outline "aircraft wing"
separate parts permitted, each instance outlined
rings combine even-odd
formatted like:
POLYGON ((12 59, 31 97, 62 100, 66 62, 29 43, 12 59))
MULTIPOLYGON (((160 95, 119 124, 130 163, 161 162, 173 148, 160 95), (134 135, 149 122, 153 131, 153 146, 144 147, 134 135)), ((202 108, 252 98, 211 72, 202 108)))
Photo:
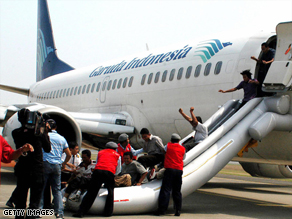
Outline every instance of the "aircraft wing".
POLYGON ((29 89, 25 88, 20 88, 11 86, 3 85, 0 84, 0 89, 3 90, 11 92, 16 93, 27 96, 29 96, 29 89))

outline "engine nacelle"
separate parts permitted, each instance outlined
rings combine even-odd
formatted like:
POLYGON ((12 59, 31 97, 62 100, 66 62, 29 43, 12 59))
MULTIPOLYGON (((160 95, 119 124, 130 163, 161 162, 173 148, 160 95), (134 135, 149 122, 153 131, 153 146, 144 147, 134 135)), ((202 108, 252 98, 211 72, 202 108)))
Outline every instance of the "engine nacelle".
POLYGON ((240 163, 244 170, 252 176, 259 177, 278 178, 292 178, 292 171, 291 166, 285 165, 264 164, 260 163, 248 163, 240 162, 240 163))
MULTIPOLYGON (((76 141, 81 148, 82 138, 82 136, 81 131, 78 124, 77 124, 75 120, 69 113, 64 110, 60 108, 48 105, 34 104, 36 105, 31 105, 27 107, 25 107, 31 111, 38 111, 43 114, 45 113, 51 116, 50 117, 50 118, 55 120, 57 124, 57 131, 58 133, 66 138, 67 142, 74 141, 76 141)), ((4 127, 2 135, 10 145, 14 148, 15 148, 14 139, 13 141, 12 135, 12 131, 17 128, 21 127, 21 124, 19 123, 17 113, 15 113, 7 122, 4 127)))

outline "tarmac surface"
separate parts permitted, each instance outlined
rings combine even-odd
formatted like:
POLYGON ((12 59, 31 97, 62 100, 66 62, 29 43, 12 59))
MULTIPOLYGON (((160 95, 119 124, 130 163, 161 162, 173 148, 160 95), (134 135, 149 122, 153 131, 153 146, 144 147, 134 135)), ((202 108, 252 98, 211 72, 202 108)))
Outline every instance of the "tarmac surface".
MULTIPOLYGON (((183 199, 182 212, 180 218, 188 218, 241 219, 246 219, 250 218, 255 219, 285 219, 292 218, 292 180, 281 180, 262 178, 257 178, 251 177, 242 170, 240 165, 232 163, 228 165, 218 174, 201 188, 192 194, 183 199)), ((15 179, 12 167, 2 167, 1 174, 0 199, 0 218, 14 218, 13 216, 3 216, 3 210, 8 208, 5 204, 12 192, 15 186, 15 179)), ((157 217, 150 213, 141 215, 114 215, 113 218, 134 218, 143 219, 157 217)), ((174 212, 171 203, 166 215, 158 217, 169 218, 173 218, 174 212)), ((72 212, 65 211, 65 219, 72 219, 72 212)), ((83 218, 101 218, 101 216, 95 215, 87 215, 83 218)), ((48 216, 43 219, 54 219, 54 216, 48 216)))

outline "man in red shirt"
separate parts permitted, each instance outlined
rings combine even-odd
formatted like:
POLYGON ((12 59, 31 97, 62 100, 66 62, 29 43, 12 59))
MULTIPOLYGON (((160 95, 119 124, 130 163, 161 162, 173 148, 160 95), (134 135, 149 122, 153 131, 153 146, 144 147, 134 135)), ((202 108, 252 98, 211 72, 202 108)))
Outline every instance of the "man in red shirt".
POLYGON ((116 143, 112 142, 108 142, 106 145, 106 149, 100 151, 97 156, 97 163, 94 171, 90 180, 87 193, 84 197, 77 213, 73 214, 73 217, 83 217, 89 210, 94 202, 97 195, 100 189, 102 184, 104 183, 104 187, 108 189, 108 194, 106 200, 103 216, 111 216, 113 212, 114 198, 114 186, 115 182, 113 177, 120 172, 121 168, 121 160, 120 156, 116 151, 117 147, 118 147, 116 143))
POLYGON ((185 148, 179 144, 180 139, 181 139, 179 135, 174 133, 171 137, 171 142, 169 142, 165 148, 166 151, 164 163, 165 171, 159 196, 158 210, 156 215, 160 215, 164 214, 168 207, 170 197, 170 193, 172 190, 172 194, 175 208, 175 216, 180 216, 180 214, 182 203, 181 187, 182 183, 183 164, 183 160, 185 155, 185 148))
POLYGON ((118 147, 116 151, 120 154, 122 160, 122 164, 124 163, 123 156, 124 158, 124 153, 127 152, 133 152, 131 153, 135 156, 133 156, 133 159, 136 160, 136 155, 137 155, 136 151, 129 143, 129 136, 126 134, 125 133, 121 134, 118 138, 119 144, 118 142, 118 147))
MULTIPOLYGON (((18 150, 14 151, 4 138, 1 135, 0 137, 0 152, 1 162, 6 163, 10 163, 12 160, 16 160, 17 159, 22 155, 26 156, 26 152, 30 151, 33 152, 34 150, 31 144, 26 144, 19 148, 18 150)), ((0 170, 1 168, 1 163, 0 164, 0 170)))

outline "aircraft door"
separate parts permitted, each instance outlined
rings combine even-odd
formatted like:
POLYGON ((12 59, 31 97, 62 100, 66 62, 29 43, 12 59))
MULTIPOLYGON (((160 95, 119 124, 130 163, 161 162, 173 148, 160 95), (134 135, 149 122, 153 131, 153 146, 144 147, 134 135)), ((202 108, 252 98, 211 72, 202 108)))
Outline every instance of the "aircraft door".
POLYGON ((108 76, 106 77, 105 77, 101 84, 100 97, 100 99, 99 97, 101 103, 104 103, 106 100, 106 93, 108 84, 110 77, 108 76))
POLYGON ((270 69, 268 71, 266 78, 265 78, 263 90, 266 91, 286 91, 291 86, 292 80, 292 47, 291 49, 292 43, 292 22, 288 22, 284 23, 279 23, 276 28, 277 36, 277 41, 276 52, 275 56, 274 61, 271 65, 270 69))

